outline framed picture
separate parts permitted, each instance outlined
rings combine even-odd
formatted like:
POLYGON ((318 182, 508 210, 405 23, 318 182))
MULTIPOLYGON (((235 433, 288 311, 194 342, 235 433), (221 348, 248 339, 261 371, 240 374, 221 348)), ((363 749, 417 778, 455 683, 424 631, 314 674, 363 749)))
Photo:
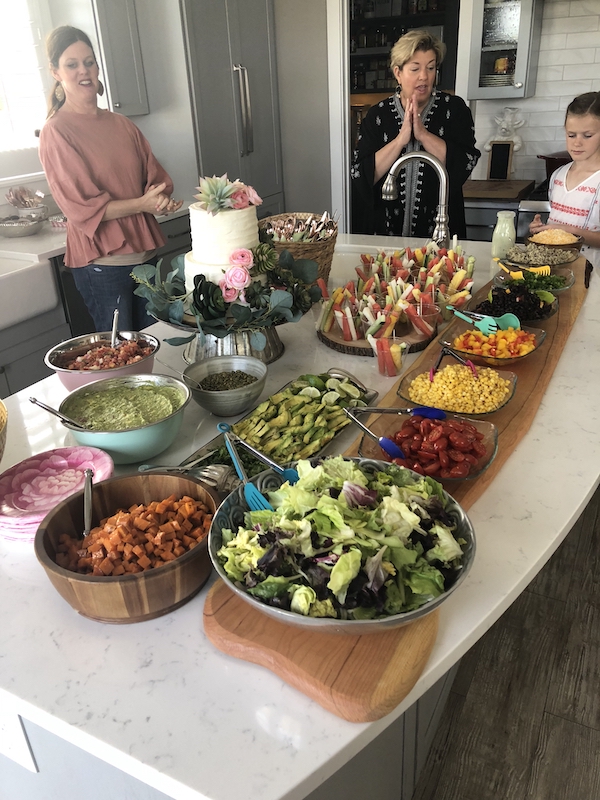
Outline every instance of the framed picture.
POLYGON ((514 145, 514 141, 490 141, 491 150, 489 150, 487 180, 505 180, 510 178, 512 165, 512 158, 514 145))

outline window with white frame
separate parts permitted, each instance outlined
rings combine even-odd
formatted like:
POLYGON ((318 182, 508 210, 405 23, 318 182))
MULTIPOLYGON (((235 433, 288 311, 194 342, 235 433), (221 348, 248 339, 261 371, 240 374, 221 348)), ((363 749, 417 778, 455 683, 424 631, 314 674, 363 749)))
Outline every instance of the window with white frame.
POLYGON ((0 11, 2 22, 0 26, 0 179, 27 172, 37 172, 40 168, 37 156, 38 140, 35 133, 42 126, 46 116, 46 97, 51 81, 46 62, 43 31, 48 29, 46 12, 47 8, 42 0, 0 0, 0 11))

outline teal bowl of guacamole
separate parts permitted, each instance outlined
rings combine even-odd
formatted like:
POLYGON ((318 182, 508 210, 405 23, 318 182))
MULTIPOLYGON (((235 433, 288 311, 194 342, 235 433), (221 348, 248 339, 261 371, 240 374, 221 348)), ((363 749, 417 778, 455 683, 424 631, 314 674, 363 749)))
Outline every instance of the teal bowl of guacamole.
POLYGON ((108 453, 116 464, 124 464, 142 462, 160 453, 172 444, 181 428, 184 410, 191 398, 191 390, 182 381, 170 376, 155 374, 140 374, 100 380, 82 387, 70 393, 60 405, 59 410, 72 419, 84 426, 85 430, 63 423, 80 445, 98 447, 108 453))

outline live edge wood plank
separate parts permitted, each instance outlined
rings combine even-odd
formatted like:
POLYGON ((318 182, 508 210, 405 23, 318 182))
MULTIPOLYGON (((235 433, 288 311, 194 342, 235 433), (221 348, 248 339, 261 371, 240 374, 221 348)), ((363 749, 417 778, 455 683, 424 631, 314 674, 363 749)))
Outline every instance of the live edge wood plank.
POLYGON ((439 612, 435 611, 411 624, 388 632, 358 636, 316 633, 272 620, 235 595, 220 579, 211 588, 206 598, 204 612, 204 630, 209 639, 217 648, 230 655, 265 667, 333 713, 349 721, 362 722, 374 721, 391 712, 412 689, 427 662, 437 635, 439 612))

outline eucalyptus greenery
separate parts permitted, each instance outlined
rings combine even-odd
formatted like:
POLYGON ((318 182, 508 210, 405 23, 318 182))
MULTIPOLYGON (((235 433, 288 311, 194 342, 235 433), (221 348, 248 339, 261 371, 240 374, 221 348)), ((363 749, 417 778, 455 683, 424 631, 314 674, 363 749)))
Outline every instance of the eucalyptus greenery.
POLYGON ((256 279, 245 289, 246 305, 238 302, 226 303, 218 286, 205 280, 204 276, 196 276, 194 292, 188 293, 185 287, 185 258, 183 254, 171 260, 170 271, 163 277, 162 258, 156 265, 146 264, 136 266, 131 273, 137 284, 135 294, 146 299, 148 313, 158 319, 179 327, 188 327, 187 319, 194 319, 198 331, 186 337, 178 337, 165 340, 172 345, 186 344, 194 339, 198 332, 221 338, 238 331, 251 331, 252 346, 259 350, 266 346, 266 338, 260 329, 288 322, 297 322, 322 295, 318 286, 312 285, 318 276, 318 265, 314 260, 296 259, 285 249, 266 271, 266 285, 256 279))

